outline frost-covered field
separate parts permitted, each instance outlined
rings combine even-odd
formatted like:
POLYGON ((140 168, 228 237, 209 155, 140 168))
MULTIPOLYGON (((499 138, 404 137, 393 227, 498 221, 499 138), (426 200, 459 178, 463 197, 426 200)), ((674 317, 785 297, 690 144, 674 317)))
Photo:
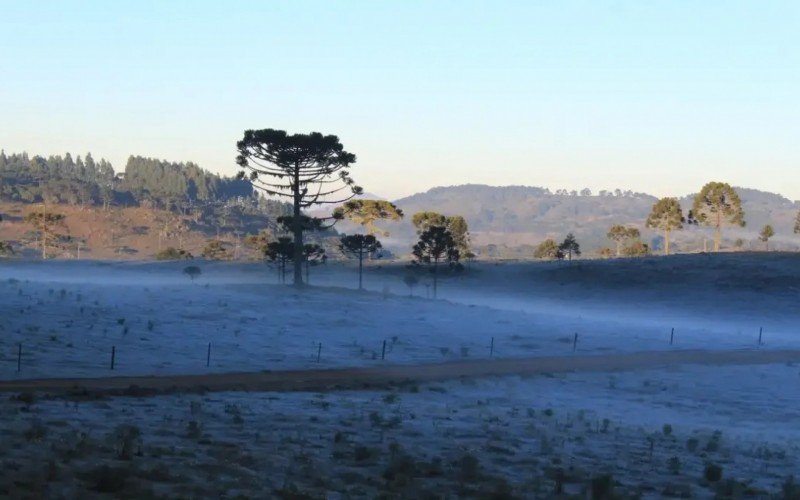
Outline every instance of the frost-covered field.
MULTIPOLYGON (((750 366, 687 366, 631 372, 587 372, 525 378, 509 377, 394 386, 382 390, 317 393, 223 393, 86 400, 52 399, 29 393, 0 398, 0 497, 91 497, 101 492, 132 498, 164 497, 335 498, 490 496, 532 498, 593 493, 600 499, 611 488, 621 497, 773 495, 780 499, 800 496, 788 478, 800 470, 800 367, 791 364, 750 366)), ((780 256, 726 256, 567 265, 485 265, 443 282, 439 301, 427 300, 424 284, 410 297, 402 282, 403 267, 371 263, 364 292, 357 292, 353 269, 332 265, 312 270, 312 282, 321 286, 299 294, 275 283, 275 272, 261 265, 193 262, 204 272, 194 283, 180 272, 187 263, 3 262, 0 272, 0 380, 45 377, 193 373, 422 363, 487 357, 494 337, 494 357, 570 356, 651 350, 704 349, 797 349, 800 345, 797 334, 798 258, 780 256), (111 346, 116 348, 115 371, 109 368, 111 346), (765 345, 755 345, 762 325, 765 345), (387 342, 386 360, 381 360, 383 341, 387 342), (16 353, 23 346, 20 372, 16 353), (668 344, 674 326, 675 344, 668 344)))
POLYGON ((560 491, 584 498, 583 492, 607 493, 611 484, 617 498, 671 496, 701 498, 775 495, 779 498, 798 498, 782 493, 800 469, 800 437, 795 426, 800 418, 800 366, 776 365, 752 367, 698 367, 609 374, 587 373, 521 379, 513 377, 394 387, 380 392, 298 393, 224 393, 78 401, 14 399, 1 401, 2 437, 0 492, 16 497, 25 494, 75 498, 103 492, 134 498, 169 497, 313 498, 471 496, 502 498, 544 498, 560 491), (721 467, 722 480, 706 479, 706 467, 721 467))
MULTIPOLYGON (((766 325, 763 348, 798 347, 794 308, 782 308, 773 295, 750 298, 730 293, 685 293, 707 304, 707 308, 668 307, 675 294, 667 293, 661 302, 636 290, 620 296, 609 283, 610 300, 601 301, 593 287, 549 292, 541 277, 530 279, 523 270, 488 267, 442 283, 440 301, 409 296, 395 268, 368 270, 371 292, 353 291, 354 271, 334 266, 313 270, 312 281, 327 285, 301 294, 275 283, 274 272, 262 265, 198 263, 204 273, 193 283, 181 272, 186 263, 155 264, 76 262, 11 262, 0 267, 0 379, 110 375, 111 349, 115 348, 115 374, 165 374, 413 363, 489 357, 492 344, 494 357, 572 354, 574 335, 578 333, 577 354, 665 349, 756 348, 760 325, 766 325), (737 316, 736 300, 761 306, 761 314, 751 314, 745 321, 737 316), (676 328, 674 345, 668 344, 672 328, 676 328), (22 348, 21 371, 17 372, 20 344, 22 348), (520 288, 531 281, 539 288, 520 288), (207 367, 209 342, 212 356, 207 367), (383 361, 383 341, 387 344, 383 361)), ((573 266, 560 271, 574 274, 573 266)))

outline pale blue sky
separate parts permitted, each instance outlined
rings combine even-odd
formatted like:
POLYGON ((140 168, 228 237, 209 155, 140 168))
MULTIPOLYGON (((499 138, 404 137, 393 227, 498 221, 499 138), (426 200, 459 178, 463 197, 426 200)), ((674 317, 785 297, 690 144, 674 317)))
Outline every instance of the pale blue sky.
POLYGON ((800 2, 748 1, 521 1, 517 2, 403 1, 170 2, 166 1, 0 1, 0 148, 44 154, 91 151, 122 168, 129 153, 195 162, 212 171, 234 174, 235 143, 246 128, 279 128, 294 132, 335 133, 358 158, 353 177, 369 191, 394 198, 442 184, 478 183, 539 185, 552 188, 626 188, 661 195, 682 195, 713 179, 777 192, 800 200, 800 2))

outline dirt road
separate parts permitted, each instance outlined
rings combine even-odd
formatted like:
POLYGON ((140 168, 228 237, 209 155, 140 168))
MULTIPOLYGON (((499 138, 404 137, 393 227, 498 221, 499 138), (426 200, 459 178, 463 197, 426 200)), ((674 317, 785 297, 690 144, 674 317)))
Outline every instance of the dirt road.
POLYGON ((459 361, 416 365, 396 365, 360 368, 274 371, 188 375, 12 380, 0 381, 0 392, 33 392, 80 397, 96 397, 108 395, 140 396, 177 392, 236 391, 319 391, 373 389, 402 384, 438 381, 451 379, 511 375, 530 375, 561 372, 592 371, 602 372, 659 368, 689 364, 710 365, 732 365, 800 362, 800 350, 756 350, 710 351, 682 350, 678 351, 653 351, 618 354, 459 361))

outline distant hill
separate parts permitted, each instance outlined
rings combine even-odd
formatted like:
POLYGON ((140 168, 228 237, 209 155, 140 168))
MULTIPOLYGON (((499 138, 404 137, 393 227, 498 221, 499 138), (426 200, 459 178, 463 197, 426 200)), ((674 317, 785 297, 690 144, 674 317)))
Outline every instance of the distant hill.
MULTIPOLYGON (((72 224, 88 212, 98 211, 86 226, 76 226, 71 234, 93 243, 92 256, 122 255, 118 241, 130 230, 133 236, 128 242, 130 258, 151 258, 154 246, 144 236, 166 231, 157 227, 168 214, 186 221, 190 233, 196 233, 195 247, 210 236, 254 233, 266 227, 275 231, 277 217, 290 213, 287 203, 262 197, 246 181, 218 176, 190 162, 174 162, 137 156, 130 156, 123 172, 116 173, 111 164, 104 160, 95 161, 90 154, 83 156, 29 156, 25 153, 9 155, 0 150, 0 202, 8 203, 5 229, 0 236, 30 247, 30 238, 19 232, 25 227, 20 215, 30 211, 25 206, 44 202, 79 208, 67 221, 72 224), (127 225, 120 226, 107 214, 130 208, 148 209, 152 211, 130 212, 127 225), (107 233, 106 241, 102 243, 88 232, 93 224, 104 226, 93 234, 107 233)), ((378 223, 390 235, 380 237, 387 249, 396 256, 408 255, 417 236, 410 222, 411 215, 422 210, 466 217, 471 232, 473 247, 481 257, 506 258, 531 258, 535 245, 549 237, 560 241, 569 232, 574 233, 587 256, 595 255, 603 247, 611 246, 605 235, 612 224, 624 224, 639 227, 644 241, 657 251, 661 246, 661 236, 644 228, 644 221, 657 198, 649 194, 618 190, 593 194, 587 189, 580 192, 525 186, 495 186, 468 184, 435 188, 394 201, 407 214, 404 221, 378 223)), ((764 224, 771 223, 777 232, 770 245, 772 249, 793 250, 800 246, 800 236, 793 235, 794 220, 800 205, 780 195, 747 188, 737 188, 744 204, 746 228, 726 228, 723 244, 728 248, 762 249, 756 235, 764 224)), ((674 235, 674 251, 689 252, 702 250, 712 235, 708 228, 690 227, 674 235)), ((336 226, 337 232, 352 233, 361 229, 345 221, 336 226)), ((691 207, 693 195, 680 197, 685 213, 691 207)), ((327 215, 332 207, 327 206, 310 211, 311 215, 327 215)), ((331 231, 315 237, 328 238, 337 233, 331 231)))
MULTIPOLYGON (((561 191, 555 193, 545 188, 524 186, 494 186, 470 184, 435 188, 394 201, 407 215, 404 221, 397 223, 383 223, 382 227, 391 233, 384 241, 396 253, 407 253, 416 235, 409 218, 416 212, 426 210, 465 217, 469 225, 474 246, 486 254, 498 257, 530 257, 533 246, 547 238, 561 239, 569 232, 574 232, 585 252, 591 253, 610 244, 605 235, 612 224, 627 224, 638 227, 642 232, 644 241, 656 248, 660 248, 660 236, 644 228, 644 221, 657 198, 649 194, 619 191, 592 195, 561 191)), ((723 234, 728 246, 732 246, 735 239, 744 239, 744 249, 758 249, 757 233, 764 224, 771 223, 777 232, 772 249, 796 249, 800 243, 800 238, 792 234, 794 220, 800 205, 780 195, 746 188, 736 188, 743 201, 747 224, 744 229, 728 229, 723 234)), ((696 251, 703 249, 703 239, 711 236, 710 231, 704 228, 692 227, 676 234, 676 249, 680 251, 696 251)), ((690 209, 694 195, 680 197, 685 213, 690 209)), ((342 224, 336 228, 343 232, 356 230, 352 225, 342 224)))

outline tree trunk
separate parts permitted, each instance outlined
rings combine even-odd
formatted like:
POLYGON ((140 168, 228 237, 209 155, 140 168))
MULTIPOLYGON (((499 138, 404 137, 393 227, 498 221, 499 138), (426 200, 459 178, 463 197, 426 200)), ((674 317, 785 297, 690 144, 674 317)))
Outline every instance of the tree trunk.
POLYGON ((621 255, 621 242, 622 241, 618 240, 616 242, 616 256, 618 259, 621 255))
POLYGON ((359 290, 363 290, 363 249, 359 249, 359 290))
POLYGON ((666 256, 670 255, 670 231, 669 229, 665 229, 665 254, 666 256))
POLYGON ((433 277, 433 298, 436 299, 437 297, 438 275, 438 258, 434 258, 433 277))
POLYGON ((720 252, 721 236, 721 224, 722 224, 720 211, 718 209, 716 216, 717 218, 714 239, 714 252, 720 252))
POLYGON ((294 194, 293 219, 294 247, 294 285, 299 288, 303 287, 302 267, 303 255, 303 237, 300 201, 301 201, 299 173, 300 169, 299 165, 295 163, 293 188, 294 194))
POLYGON ((43 211, 42 228, 43 226, 42 233, 42 259, 46 261, 47 255, 46 251, 47 237, 47 212, 46 201, 43 200, 43 211))

